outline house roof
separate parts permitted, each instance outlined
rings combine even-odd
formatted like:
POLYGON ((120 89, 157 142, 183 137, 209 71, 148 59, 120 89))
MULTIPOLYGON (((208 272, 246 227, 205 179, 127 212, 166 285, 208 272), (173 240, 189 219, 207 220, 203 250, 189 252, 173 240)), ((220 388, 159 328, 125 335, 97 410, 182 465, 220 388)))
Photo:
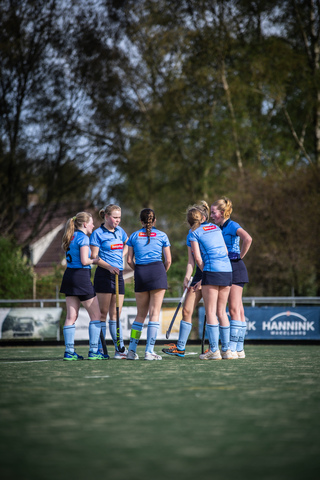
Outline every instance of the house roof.
MULTIPOLYGON (((65 205, 55 209, 51 209, 43 214, 43 208, 39 205, 34 205, 21 215, 21 219, 15 233, 18 244, 25 246, 26 242, 30 246, 46 235, 51 232, 60 225, 65 224, 67 220, 77 212, 82 210, 76 209, 71 205, 65 205), (32 236, 36 229, 39 231, 35 236, 32 236)), ((85 210, 93 214, 93 212, 88 209, 85 210)))

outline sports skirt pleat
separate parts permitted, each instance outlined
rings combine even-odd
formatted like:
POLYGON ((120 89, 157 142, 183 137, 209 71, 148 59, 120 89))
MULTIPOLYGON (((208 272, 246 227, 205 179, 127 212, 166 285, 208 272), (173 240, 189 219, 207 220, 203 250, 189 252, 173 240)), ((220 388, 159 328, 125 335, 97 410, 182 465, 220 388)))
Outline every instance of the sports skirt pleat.
POLYGON ((232 272, 213 272, 203 271, 202 280, 202 286, 206 285, 223 286, 231 286, 232 284, 232 272))
POLYGON ((69 296, 88 296, 95 297, 95 291, 91 281, 91 269, 85 268, 78 268, 80 269, 72 268, 67 268, 64 273, 61 285, 60 292, 65 294, 69 296))
POLYGON ((168 288, 166 271, 163 262, 159 261, 144 265, 135 265, 134 277, 135 285, 135 292, 142 292, 154 290, 159 289, 166 289, 168 288))
MULTIPOLYGON (((97 293, 107 293, 116 294, 115 278, 117 277, 108 270, 98 266, 95 273, 94 280, 94 288, 97 293)), ((123 272, 121 270, 119 273, 119 294, 124 295, 125 291, 123 276, 123 272)))
POLYGON ((242 286, 244 284, 249 282, 248 273, 245 264, 242 259, 240 259, 235 261, 231 260, 232 272, 232 284, 238 284, 242 286))
POLYGON ((193 286, 201 280, 202 280, 202 272, 198 266, 196 267, 196 271, 192 281, 191 286, 193 286))

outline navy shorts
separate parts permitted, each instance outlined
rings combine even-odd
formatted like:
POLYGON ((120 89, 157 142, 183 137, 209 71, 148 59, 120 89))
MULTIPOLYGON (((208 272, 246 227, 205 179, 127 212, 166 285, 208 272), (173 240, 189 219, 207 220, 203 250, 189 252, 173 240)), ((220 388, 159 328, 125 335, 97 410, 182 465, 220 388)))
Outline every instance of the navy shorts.
POLYGON ((231 286, 232 284, 232 272, 213 272, 203 271, 202 280, 202 286, 206 285, 223 286, 231 286))
POLYGON ((192 281, 191 286, 193 286, 197 283, 202 280, 202 272, 198 266, 196 267, 196 271, 192 281))
MULTIPOLYGON (((77 295, 78 299, 82 302, 83 302, 95 297, 96 295, 95 293, 94 296, 90 295, 77 295)), ((66 294, 66 297, 72 296, 74 295, 70 295, 66 294)))
POLYGON ((154 290, 159 289, 168 289, 167 280, 167 276, 165 268, 163 262, 159 261, 144 265, 135 265, 134 277, 135 283, 135 292, 142 292, 154 290))
POLYGON ((80 269, 72 268, 67 268, 64 273, 61 285, 60 292, 65 294, 67 296, 75 296, 82 297, 82 302, 83 299, 87 300, 96 296, 96 294, 90 278, 91 276, 91 269, 79 268, 80 269))
POLYGON ((247 270, 245 265, 242 259, 238 259, 240 260, 231 260, 232 271, 232 284, 238 285, 243 287, 245 283, 248 283, 249 281, 247 270))
MULTIPOLYGON (((116 293, 115 280, 115 274, 113 274, 108 270, 98 266, 95 273, 94 280, 94 288, 97 293, 109 293, 114 294, 116 293)), ((125 291, 123 276, 123 272, 120 270, 118 279, 119 281, 119 294, 124 295, 125 291)))

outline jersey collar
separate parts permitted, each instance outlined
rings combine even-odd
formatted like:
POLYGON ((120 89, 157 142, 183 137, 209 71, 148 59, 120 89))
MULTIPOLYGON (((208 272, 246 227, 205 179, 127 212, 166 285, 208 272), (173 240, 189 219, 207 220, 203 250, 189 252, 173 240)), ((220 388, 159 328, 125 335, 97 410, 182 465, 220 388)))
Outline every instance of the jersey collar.
POLYGON ((230 217, 225 223, 224 221, 224 224, 220 226, 221 231, 222 230, 227 226, 230 221, 230 217))
POLYGON ((119 229, 119 227, 116 227, 113 233, 112 231, 111 231, 107 229, 104 225, 105 224, 101 224, 101 229, 105 232, 115 235, 116 233, 119 229))

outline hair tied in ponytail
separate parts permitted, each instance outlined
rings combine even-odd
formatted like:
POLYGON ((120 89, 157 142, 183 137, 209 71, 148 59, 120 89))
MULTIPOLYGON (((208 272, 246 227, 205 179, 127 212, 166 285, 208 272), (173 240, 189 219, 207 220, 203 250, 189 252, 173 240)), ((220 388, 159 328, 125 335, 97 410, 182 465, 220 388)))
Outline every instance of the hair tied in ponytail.
POLYGON ((75 223, 76 219, 76 216, 72 217, 72 219, 75 223))

